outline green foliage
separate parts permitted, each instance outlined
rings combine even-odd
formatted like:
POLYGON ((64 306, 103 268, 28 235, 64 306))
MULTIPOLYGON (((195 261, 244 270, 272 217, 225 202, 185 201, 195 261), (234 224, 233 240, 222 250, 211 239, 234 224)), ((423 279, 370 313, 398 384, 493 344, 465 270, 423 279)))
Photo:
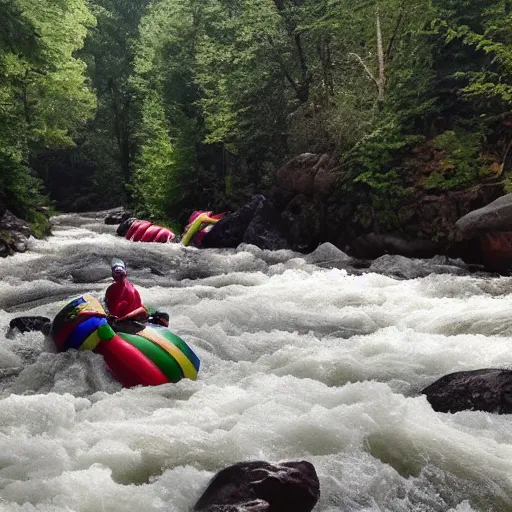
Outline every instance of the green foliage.
POLYGON ((0 6, 1 21, 0 54, 0 156, 3 178, 0 183, 0 195, 9 209, 29 221, 33 207, 45 201, 40 182, 28 166, 37 156, 39 151, 54 147, 72 146, 74 135, 91 115, 95 105, 95 98, 85 84, 85 64, 74 55, 81 47, 89 25, 95 23, 84 0, 62 0, 58 2, 47 0, 17 0, 10 3, 3 2, 0 6))
POLYGON ((354 213, 354 220, 369 228, 373 226, 378 229, 396 229, 401 227, 399 210, 408 192, 403 175, 399 166, 404 154, 414 145, 418 143, 421 138, 403 135, 395 124, 390 123, 376 130, 361 140, 346 156, 343 163, 348 180, 342 192, 344 198, 353 203, 354 213))
POLYGON ((434 147, 445 152, 446 158, 441 161, 441 170, 432 174, 426 179, 424 184, 426 188, 433 189, 444 189, 463 188, 471 186, 477 183, 488 174, 484 161, 479 156, 479 152, 481 146, 482 134, 459 129, 456 131, 447 131, 439 135, 434 141, 434 147))
POLYGON ((479 156, 486 153, 496 168, 511 146, 510 113, 512 102, 512 10, 509 0, 174 0, 15 0, 0 3, 0 160, 3 176, 0 186, 0 199, 20 213, 45 200, 35 170, 61 208, 76 210, 127 202, 136 210, 161 221, 170 218, 183 221, 194 208, 222 209, 237 205, 254 192, 264 192, 273 186, 275 171, 289 158, 303 152, 340 153, 344 182, 339 192, 340 203, 369 229, 399 229, 406 214, 403 206, 412 182, 406 160, 420 140, 430 140, 446 157, 424 182, 426 190, 462 188, 489 179, 489 162, 479 156))

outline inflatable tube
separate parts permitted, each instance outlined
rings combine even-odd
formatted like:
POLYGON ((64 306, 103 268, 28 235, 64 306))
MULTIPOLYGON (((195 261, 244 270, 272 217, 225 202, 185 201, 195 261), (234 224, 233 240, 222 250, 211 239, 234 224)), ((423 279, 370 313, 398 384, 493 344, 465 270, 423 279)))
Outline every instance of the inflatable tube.
POLYGON ((131 240, 137 242, 141 241, 142 238, 147 229, 151 226, 151 222, 147 221, 143 221, 138 227, 134 233, 131 238, 131 240))
POLYGON ((160 226, 152 225, 150 225, 146 230, 142 236, 140 241, 145 242, 153 242, 155 237, 159 232, 161 228, 160 226))
POLYGON ((170 230, 166 228, 162 227, 159 232, 155 237, 154 241, 157 242, 162 243, 166 243, 171 241, 175 238, 175 234, 170 230))
POLYGON ((115 335, 112 339, 107 342, 101 344, 97 347, 96 352, 101 354, 105 359, 106 363, 116 379, 125 387, 131 387, 139 385, 152 386, 164 384, 169 382, 168 378, 160 370, 155 363, 134 347, 122 339, 119 335, 115 335))
POLYGON ((127 329, 131 332, 117 332, 108 324, 105 311, 99 302, 93 296, 85 295, 69 302, 55 317, 51 333, 58 351, 65 351, 70 349, 93 350, 103 355, 107 364, 117 380, 127 387, 139 385, 156 385, 179 382, 183 378, 196 379, 200 365, 200 360, 186 342, 165 327, 152 324, 143 325, 133 322, 120 324, 120 329, 127 329))
POLYGON ((126 234, 125 233, 125 238, 128 240, 130 240, 135 232, 144 221, 140 220, 135 220, 131 225, 128 230, 126 234))

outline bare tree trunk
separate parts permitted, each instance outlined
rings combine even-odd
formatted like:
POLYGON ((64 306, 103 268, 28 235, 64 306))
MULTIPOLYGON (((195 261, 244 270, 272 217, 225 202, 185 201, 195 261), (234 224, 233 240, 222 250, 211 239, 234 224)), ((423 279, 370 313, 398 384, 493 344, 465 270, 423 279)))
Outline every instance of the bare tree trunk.
POLYGON ((379 103, 383 103, 385 98, 386 75, 385 72, 385 61, 381 27, 380 18, 380 14, 377 9, 376 19, 377 41, 377 53, 378 57, 379 77, 377 81, 378 91, 378 99, 379 103))

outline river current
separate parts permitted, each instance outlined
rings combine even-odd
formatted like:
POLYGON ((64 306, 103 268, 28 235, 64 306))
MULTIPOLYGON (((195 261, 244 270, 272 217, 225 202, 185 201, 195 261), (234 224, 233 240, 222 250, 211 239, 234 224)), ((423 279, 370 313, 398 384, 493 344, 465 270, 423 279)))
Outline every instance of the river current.
POLYGON ((267 252, 248 245, 237 250, 199 250, 178 245, 133 243, 115 236, 115 227, 102 225, 104 214, 62 215, 55 219, 54 236, 46 241, 31 240, 29 252, 0 261, 0 510, 11 512, 90 512, 105 511, 188 512, 214 473, 233 462, 254 459, 273 461, 305 459, 315 464, 322 494, 314 512, 355 511, 455 511, 512 511, 512 417, 470 411, 447 415, 434 412, 420 390, 443 375, 454 371, 493 367, 509 367, 512 360, 512 279, 482 275, 434 274, 407 280, 372 272, 372 268, 353 272, 310 263, 301 255, 289 251, 267 252), (87 292, 101 299, 110 281, 109 261, 114 255, 123 259, 145 303, 170 313, 170 328, 192 346, 201 359, 199 379, 150 388, 121 389, 97 354, 72 351, 58 355, 41 333, 7 334, 10 319, 23 314, 53 317, 68 300, 87 292))

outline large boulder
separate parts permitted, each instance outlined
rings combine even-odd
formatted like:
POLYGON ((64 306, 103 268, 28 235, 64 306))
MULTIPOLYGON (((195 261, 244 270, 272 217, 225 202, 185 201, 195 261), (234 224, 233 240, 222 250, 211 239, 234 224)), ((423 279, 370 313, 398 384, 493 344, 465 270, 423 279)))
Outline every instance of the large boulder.
POLYGON ((276 512, 310 512, 318 501, 320 494, 319 481, 314 466, 307 461, 285 462, 278 464, 273 464, 263 461, 251 461, 238 463, 221 470, 211 481, 203 494, 194 507, 194 512, 244 512, 255 511, 276 512))
POLYGON ((489 269, 500 270, 508 270, 512 265, 512 194, 506 194, 487 205, 482 208, 472 211, 458 220, 456 225, 460 232, 467 238, 473 237, 479 241, 482 261, 489 269))
POLYGON ((471 236, 493 232, 503 232, 512 231, 512 194, 506 194, 480 209, 474 210, 460 218, 456 223, 457 227, 464 236, 471 236))
POLYGON ((332 188, 336 180, 336 176, 339 169, 336 165, 336 159, 327 154, 304 153, 292 159, 277 171, 276 177, 277 185, 281 189, 298 194, 302 194, 310 196, 315 194, 328 195, 332 192, 332 188))
POLYGON ((275 250, 287 248, 288 244, 282 230, 280 216, 271 206, 263 195, 255 195, 249 202, 236 211, 223 216, 203 238, 202 248, 235 248, 242 243, 256 245, 262 249, 275 250))
POLYGON ((500 369, 482 369, 473 371, 462 371, 446 375, 422 390, 433 409, 439 412, 452 413, 465 410, 478 410, 502 414, 512 414, 512 370, 500 369))
POLYGON ((248 244, 254 245, 264 250, 273 250, 288 249, 289 245, 285 237, 284 237, 278 212, 270 205, 266 199, 260 201, 255 210, 253 217, 248 226, 244 234, 242 242, 248 244))
POLYGON ((297 194, 288 204, 282 213, 282 217, 288 239, 294 250, 305 252, 309 252, 315 248, 326 239, 326 224, 325 205, 321 199, 313 197, 309 197, 303 194, 297 194))

